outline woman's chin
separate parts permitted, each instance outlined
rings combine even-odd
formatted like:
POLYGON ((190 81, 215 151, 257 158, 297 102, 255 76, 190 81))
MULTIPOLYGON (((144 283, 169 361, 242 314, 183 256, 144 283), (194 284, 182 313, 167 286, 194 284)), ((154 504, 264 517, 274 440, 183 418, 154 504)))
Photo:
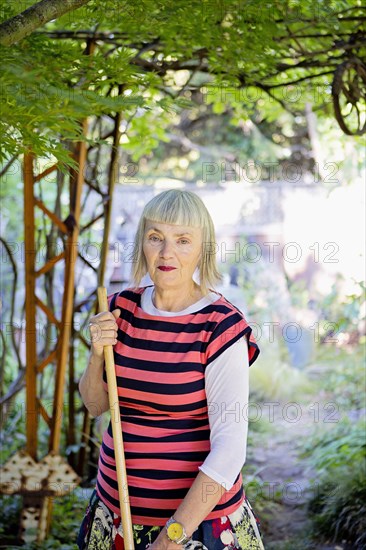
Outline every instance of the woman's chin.
POLYGON ((168 284, 171 282, 179 283, 179 277, 178 279, 177 273, 171 272, 158 271, 154 273, 152 277, 151 277, 154 283, 164 283, 168 284))

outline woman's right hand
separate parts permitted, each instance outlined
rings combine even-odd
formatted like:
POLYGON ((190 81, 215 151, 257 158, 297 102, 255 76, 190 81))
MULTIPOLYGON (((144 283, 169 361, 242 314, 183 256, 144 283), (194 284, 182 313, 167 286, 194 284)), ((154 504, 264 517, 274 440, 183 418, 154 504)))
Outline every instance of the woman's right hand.
POLYGON ((111 312, 101 312, 89 318, 89 326, 91 342, 91 354, 102 359, 104 351, 104 346, 110 345, 114 345, 117 343, 118 327, 116 320, 120 315, 120 309, 116 309, 111 312))

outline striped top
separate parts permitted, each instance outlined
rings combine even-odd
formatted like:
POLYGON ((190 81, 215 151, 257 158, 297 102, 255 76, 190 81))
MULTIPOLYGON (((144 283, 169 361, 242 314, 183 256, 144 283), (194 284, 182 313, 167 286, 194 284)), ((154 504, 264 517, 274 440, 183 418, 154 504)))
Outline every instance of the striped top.
MULTIPOLYGON (((207 402, 205 390, 205 368, 225 350, 245 335, 248 343, 249 365, 253 364, 259 353, 251 328, 240 311, 221 295, 212 303, 184 315, 179 314, 167 317, 147 313, 140 307, 144 288, 128 289, 108 297, 110 310, 120 308, 118 339, 114 353, 132 518, 133 523, 148 525, 164 525, 177 509, 197 475, 200 467, 210 452, 210 433, 207 402)), ((103 502, 115 513, 119 514, 118 490, 111 425, 111 422, 104 434, 98 465, 97 492, 103 502)), ((241 472, 232 487, 224 495, 206 519, 214 519, 231 513, 237 509, 244 497, 241 472)), ((103 384, 107 391, 105 371, 103 384)))

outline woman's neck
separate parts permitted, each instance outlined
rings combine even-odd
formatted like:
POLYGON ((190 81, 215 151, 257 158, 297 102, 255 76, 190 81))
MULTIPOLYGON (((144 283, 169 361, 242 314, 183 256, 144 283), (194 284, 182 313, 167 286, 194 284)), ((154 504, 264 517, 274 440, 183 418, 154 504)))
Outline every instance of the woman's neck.
POLYGON ((190 288, 185 290, 179 289, 162 289, 155 286, 152 296, 152 300, 155 307, 160 310, 173 312, 176 311, 181 311, 200 300, 204 295, 200 287, 194 283, 190 288))

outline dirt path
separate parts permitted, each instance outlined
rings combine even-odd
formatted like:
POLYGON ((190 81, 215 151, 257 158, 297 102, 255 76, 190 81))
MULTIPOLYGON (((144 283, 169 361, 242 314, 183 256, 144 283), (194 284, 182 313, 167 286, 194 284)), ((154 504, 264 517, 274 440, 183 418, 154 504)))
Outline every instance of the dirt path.
POLYGON ((299 456, 304 440, 314 431, 315 423, 323 422, 329 418, 329 407, 326 407, 327 399, 320 395, 302 404, 292 405, 288 402, 279 404, 273 408, 273 417, 269 415, 269 405, 267 409, 267 416, 273 423, 273 432, 264 436, 260 445, 255 448, 251 462, 255 466, 263 484, 262 491, 268 500, 265 509, 259 516, 262 524, 263 540, 266 550, 302 550, 310 548, 316 550, 344 550, 341 545, 328 545, 312 543, 310 546, 305 544, 306 533, 312 532, 305 505, 317 489, 316 473, 310 467, 306 459, 299 456))

